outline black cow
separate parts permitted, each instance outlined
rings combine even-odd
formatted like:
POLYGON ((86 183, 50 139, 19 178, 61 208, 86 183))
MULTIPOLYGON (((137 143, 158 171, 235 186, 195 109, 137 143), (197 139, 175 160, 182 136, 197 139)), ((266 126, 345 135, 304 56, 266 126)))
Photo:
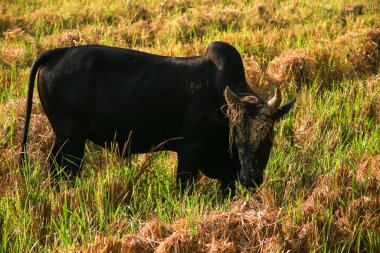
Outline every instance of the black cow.
POLYGON ((71 177, 79 175, 86 139, 102 147, 114 143, 122 147, 129 141, 128 149, 130 154, 150 152, 153 147, 165 142, 160 150, 171 150, 178 154, 177 178, 183 187, 194 180, 200 169, 208 177, 220 180, 223 193, 230 189, 234 192, 236 178, 246 187, 250 187, 261 184, 264 170, 272 147, 274 122, 290 110, 295 99, 278 109, 281 102, 281 95, 279 91, 268 103, 256 96, 249 87, 246 81, 241 56, 235 48, 225 42, 214 42, 209 44, 203 55, 184 58, 160 56, 132 50, 93 45, 60 48, 45 52, 36 59, 31 68, 28 91, 27 110, 21 159, 23 161, 31 112, 34 81, 38 71, 38 91, 43 108, 53 128, 56 138, 50 157, 51 169, 54 174, 57 164, 65 168, 65 172, 71 177), (227 104, 224 114, 222 108, 227 104))

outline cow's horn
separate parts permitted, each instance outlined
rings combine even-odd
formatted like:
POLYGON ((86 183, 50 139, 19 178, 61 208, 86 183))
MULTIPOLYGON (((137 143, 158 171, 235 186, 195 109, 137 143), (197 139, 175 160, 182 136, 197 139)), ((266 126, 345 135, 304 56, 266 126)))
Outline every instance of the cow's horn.
POLYGON ((272 114, 274 114, 276 112, 282 101, 281 92, 279 87, 277 87, 275 91, 275 95, 268 101, 268 105, 272 114))
POLYGON ((237 105, 242 103, 240 98, 233 92, 232 91, 229 87, 228 85, 225 90, 224 95, 228 105, 230 106, 231 105, 237 105))

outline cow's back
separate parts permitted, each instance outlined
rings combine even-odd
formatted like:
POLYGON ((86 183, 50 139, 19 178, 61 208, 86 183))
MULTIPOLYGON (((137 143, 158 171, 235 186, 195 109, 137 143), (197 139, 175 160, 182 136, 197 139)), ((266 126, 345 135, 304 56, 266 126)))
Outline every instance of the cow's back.
POLYGON ((147 152, 153 146, 172 138, 178 138, 183 132, 183 126, 187 121, 196 128, 199 120, 198 116, 205 100, 207 100, 207 107, 221 106, 212 101, 215 96, 214 83, 214 69, 213 64, 202 56, 185 58, 175 58, 154 55, 131 50, 98 46, 81 46, 67 49, 58 59, 54 59, 41 67, 39 79, 39 90, 42 103, 49 118, 53 124, 69 125, 77 124, 77 131, 83 131, 87 138, 100 145, 114 141, 125 142, 131 131, 135 152, 147 152))

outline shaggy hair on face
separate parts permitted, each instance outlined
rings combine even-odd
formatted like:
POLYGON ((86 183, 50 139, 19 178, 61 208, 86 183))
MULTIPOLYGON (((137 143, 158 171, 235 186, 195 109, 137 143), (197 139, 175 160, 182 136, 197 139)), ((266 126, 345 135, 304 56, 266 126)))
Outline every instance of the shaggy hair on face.
MULTIPOLYGON (((242 113, 241 106, 244 104, 240 101, 235 101, 233 102, 228 104, 227 107, 226 116, 228 117, 229 121, 229 150, 232 156, 232 150, 234 135, 234 131, 236 124, 242 120, 242 113)), ((242 99, 242 100, 253 104, 257 104, 259 103, 259 99, 255 96, 247 96, 243 98, 242 99)))
MULTIPOLYGON (((243 114, 241 108, 243 104, 241 101, 235 101, 231 103, 228 103, 227 108, 226 115, 229 120, 229 151, 232 156, 232 149, 235 132, 235 127, 237 123, 243 121, 243 114)), ((250 132, 250 138, 256 139, 256 142, 263 140, 266 136, 266 134, 270 132, 268 124, 266 124, 270 122, 268 120, 269 108, 263 108, 261 112, 263 115, 259 115, 255 123, 256 127, 255 137, 250 132)), ((260 102, 258 98, 254 96, 247 96, 241 99, 252 104, 258 105, 260 102)))
POLYGON ((241 121, 242 115, 242 113, 241 108, 242 104, 238 102, 233 102, 235 103, 230 103, 227 107, 226 117, 227 116, 229 120, 229 151, 232 157, 232 150, 234 135, 234 129, 237 123, 237 122, 241 121))

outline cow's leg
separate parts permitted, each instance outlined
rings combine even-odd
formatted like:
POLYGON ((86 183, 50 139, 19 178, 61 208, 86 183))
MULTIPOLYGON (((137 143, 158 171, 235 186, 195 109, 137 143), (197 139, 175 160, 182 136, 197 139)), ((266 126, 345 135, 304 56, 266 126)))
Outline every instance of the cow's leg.
POLYGON ((223 197, 231 197, 231 198, 235 196, 236 188, 236 184, 235 180, 229 180, 221 179, 220 182, 220 191, 223 197))
POLYGON ((50 172, 53 177, 56 177, 59 173, 60 168, 62 168, 63 164, 62 148, 62 144, 61 141, 56 138, 55 138, 53 146, 50 152, 49 158, 49 162, 50 172))
POLYGON ((85 141, 84 139, 80 139, 78 140, 68 140, 64 146, 63 147, 63 162, 66 167, 65 166, 65 171, 67 172, 70 179, 75 179, 75 177, 79 176, 81 171, 81 166, 82 160, 84 155, 85 141))
POLYGON ((191 152, 191 150, 188 150, 188 152, 179 152, 178 155, 178 162, 177 173, 176 178, 179 185, 182 193, 189 188, 189 189, 191 193, 194 189, 194 182, 199 172, 199 164, 196 154, 195 156, 195 152, 191 152))
POLYGON ((51 152, 50 159, 50 169, 53 176, 57 176, 60 169, 63 169, 62 173, 71 180, 75 179, 80 173, 80 168, 82 160, 84 155, 85 139, 83 138, 63 138, 57 137, 57 138, 51 152))

